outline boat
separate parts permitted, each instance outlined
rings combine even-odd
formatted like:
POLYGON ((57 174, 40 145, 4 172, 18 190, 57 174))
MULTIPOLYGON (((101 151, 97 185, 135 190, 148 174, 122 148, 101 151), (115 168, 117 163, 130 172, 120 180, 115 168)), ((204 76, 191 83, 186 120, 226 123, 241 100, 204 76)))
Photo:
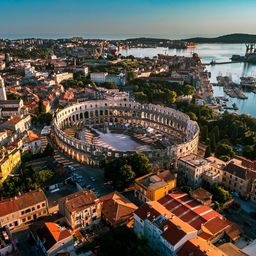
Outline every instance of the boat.
POLYGON ((256 45, 254 44, 246 44, 246 49, 245 60, 246 62, 256 64, 256 45))
POLYGON ((256 78, 252 77, 241 77, 240 80, 241 80, 240 85, 243 87, 252 88, 256 88, 256 78))
POLYGON ((234 110, 238 110, 238 108, 236 104, 234 103, 233 102, 232 106, 234 110))
POLYGON ((195 44, 191 42, 190 43, 186 43, 185 47, 188 48, 192 48, 193 49, 197 47, 196 44, 195 44))

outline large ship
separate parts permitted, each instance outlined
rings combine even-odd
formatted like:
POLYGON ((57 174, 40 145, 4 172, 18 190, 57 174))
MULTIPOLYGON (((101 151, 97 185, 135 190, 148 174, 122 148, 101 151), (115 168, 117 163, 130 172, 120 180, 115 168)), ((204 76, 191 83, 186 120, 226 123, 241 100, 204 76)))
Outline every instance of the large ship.
POLYGON ((256 64, 256 45, 254 44, 246 44, 246 48, 245 61, 249 63, 253 63, 256 64))

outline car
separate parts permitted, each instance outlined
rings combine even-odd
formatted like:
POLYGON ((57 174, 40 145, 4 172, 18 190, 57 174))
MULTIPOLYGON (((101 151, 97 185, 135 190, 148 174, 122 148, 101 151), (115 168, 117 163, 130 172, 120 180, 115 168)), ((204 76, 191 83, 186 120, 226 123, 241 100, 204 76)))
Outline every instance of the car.
POLYGON ((94 182, 97 180, 93 177, 90 177, 91 181, 94 182))
POLYGON ((69 165, 66 167, 68 167, 70 171, 75 171, 75 168, 73 166, 69 165))
POLYGON ((86 185, 87 190, 88 189, 91 189, 93 187, 90 185, 86 185))

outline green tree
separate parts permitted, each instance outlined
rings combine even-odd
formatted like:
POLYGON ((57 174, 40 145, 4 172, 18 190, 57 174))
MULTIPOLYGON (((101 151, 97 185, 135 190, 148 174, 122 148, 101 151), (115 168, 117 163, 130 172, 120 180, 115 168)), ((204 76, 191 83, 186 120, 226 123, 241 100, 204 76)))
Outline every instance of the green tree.
POLYGON ((220 138, 220 135, 219 128, 220 127, 216 126, 212 129, 212 133, 214 133, 216 141, 218 142, 220 138))
POLYGON ((129 82, 135 79, 136 76, 134 72, 133 71, 129 71, 127 74, 127 78, 128 82, 129 82))
POLYGON ((255 146, 251 145, 246 145, 243 149, 243 156, 244 156, 251 159, 255 159, 256 157, 256 153, 255 146))
POLYGON ((51 113, 42 113, 38 115, 39 116, 34 118, 36 119, 33 119, 33 122, 36 122, 42 125, 50 125, 51 122, 53 118, 51 113))
POLYGON ((208 132, 208 126, 206 125, 204 125, 201 130, 201 140, 203 141, 207 141, 208 139, 208 135, 209 137, 208 132))
POLYGON ((213 194, 213 199, 221 204, 223 204, 232 198, 231 195, 231 193, 227 190, 225 190, 222 186, 215 184, 213 185, 212 185, 210 189, 212 194, 213 194))
POLYGON ((116 174, 116 179, 114 181, 114 185, 119 188, 122 189, 128 187, 133 181, 136 175, 133 171, 131 166, 126 164, 123 166, 122 166, 116 174))
POLYGON ((136 100, 142 103, 146 103, 148 101, 148 97, 147 96, 144 92, 140 91, 141 92, 136 92, 134 93, 135 97, 136 100))
POLYGON ((211 147, 209 144, 206 148, 205 154, 204 157, 206 158, 211 156, 211 147))
POLYGON ((45 182, 50 179, 53 175, 54 174, 52 170, 48 169, 43 169, 41 170, 36 173, 35 174, 35 179, 40 186, 44 185, 45 182))
POLYGON ((210 142, 211 150, 214 152, 216 148, 216 144, 215 133, 212 132, 210 136, 210 142))
POLYGON ((191 112, 186 113, 188 114, 191 120, 195 121, 199 120, 198 119, 195 113, 191 112))
POLYGON ((193 95, 194 93, 194 87, 190 85, 185 85, 184 88, 183 93, 184 91, 184 95, 188 96, 189 95, 193 95))
POLYGON ((150 168, 149 158, 143 153, 141 153, 135 152, 135 153, 129 156, 128 157, 128 162, 131 166, 134 171, 136 172, 136 176, 139 177, 144 175, 148 173, 150 168))
POLYGON ((177 93, 174 91, 169 91, 168 93, 167 100, 167 104, 174 104, 176 101, 177 97, 177 93))
POLYGON ((224 156, 233 157, 234 153, 232 146, 229 145, 225 143, 221 143, 217 145, 215 153, 215 156, 219 158, 222 156, 224 156))

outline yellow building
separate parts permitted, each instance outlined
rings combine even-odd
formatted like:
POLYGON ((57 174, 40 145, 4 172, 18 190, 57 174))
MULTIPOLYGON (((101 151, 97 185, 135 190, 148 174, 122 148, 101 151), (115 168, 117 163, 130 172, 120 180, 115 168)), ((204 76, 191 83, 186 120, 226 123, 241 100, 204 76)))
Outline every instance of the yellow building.
POLYGON ((162 198, 167 195, 170 191, 176 187, 176 180, 177 182, 176 175, 175 175, 171 173, 167 169, 167 171, 160 172, 156 174, 151 173, 151 174, 146 175, 135 180, 135 189, 134 193, 137 198, 144 202, 149 201, 156 201, 162 198))
POLYGON ((15 148, 14 148, 10 150, 2 150, 1 155, 2 153, 2 156, 0 160, 0 177, 2 183, 12 171, 18 167, 21 163, 21 155, 19 150, 15 148))

